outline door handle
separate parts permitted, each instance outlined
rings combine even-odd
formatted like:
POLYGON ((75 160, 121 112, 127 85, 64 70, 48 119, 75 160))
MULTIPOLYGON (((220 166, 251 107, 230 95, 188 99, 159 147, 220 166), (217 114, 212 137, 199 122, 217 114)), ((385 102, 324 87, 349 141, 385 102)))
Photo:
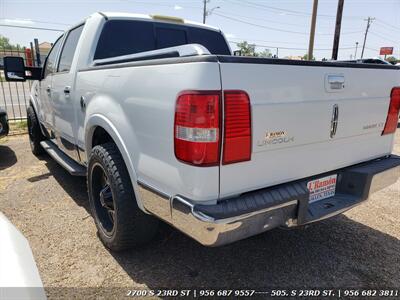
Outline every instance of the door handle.
POLYGON ((71 90, 70 86, 65 86, 64 90, 64 94, 67 95, 71 94, 70 93, 70 88, 71 90))

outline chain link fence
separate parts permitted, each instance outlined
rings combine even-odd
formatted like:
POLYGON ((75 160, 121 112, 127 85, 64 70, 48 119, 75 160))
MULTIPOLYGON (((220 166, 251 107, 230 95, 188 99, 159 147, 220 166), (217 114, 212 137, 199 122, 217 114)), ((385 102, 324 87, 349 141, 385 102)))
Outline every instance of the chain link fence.
POLYGON ((32 83, 29 80, 25 82, 6 82, 4 74, 4 67, 3 58, 6 56, 19 56, 23 58, 26 66, 37 66, 37 60, 35 57, 33 49, 25 48, 21 49, 19 48, 11 47, 8 49, 4 48, 0 48, 0 108, 6 110, 10 121, 22 121, 26 119, 26 110, 29 104, 30 91, 32 83))

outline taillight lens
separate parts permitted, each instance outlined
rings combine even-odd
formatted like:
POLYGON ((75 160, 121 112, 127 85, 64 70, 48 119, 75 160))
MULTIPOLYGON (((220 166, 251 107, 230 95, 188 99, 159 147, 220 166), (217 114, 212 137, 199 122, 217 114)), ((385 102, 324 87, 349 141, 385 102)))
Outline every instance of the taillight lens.
POLYGON ((206 91, 184 92, 179 95, 177 100, 175 113, 174 132, 174 142, 175 154, 178 159, 187 163, 199 166, 211 166, 218 165, 220 160, 220 91, 214 91, 208 92, 206 91))
POLYGON ((247 161, 251 159, 251 122, 250 101, 246 92, 242 91, 225 91, 224 96, 224 131, 223 164, 229 164, 237 162, 247 161))
POLYGON ((399 118, 400 102, 400 87, 395 87, 397 88, 393 88, 391 94, 391 98, 389 108, 386 122, 382 135, 391 134, 395 132, 396 130, 399 118))

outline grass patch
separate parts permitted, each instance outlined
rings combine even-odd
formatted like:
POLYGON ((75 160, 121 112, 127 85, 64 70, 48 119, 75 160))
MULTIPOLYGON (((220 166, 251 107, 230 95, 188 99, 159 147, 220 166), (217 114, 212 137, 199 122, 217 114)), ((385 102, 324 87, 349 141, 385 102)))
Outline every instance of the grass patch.
POLYGON ((27 120, 16 120, 12 121, 9 121, 9 125, 10 131, 9 129, 10 134, 15 134, 26 133, 27 131, 27 120))

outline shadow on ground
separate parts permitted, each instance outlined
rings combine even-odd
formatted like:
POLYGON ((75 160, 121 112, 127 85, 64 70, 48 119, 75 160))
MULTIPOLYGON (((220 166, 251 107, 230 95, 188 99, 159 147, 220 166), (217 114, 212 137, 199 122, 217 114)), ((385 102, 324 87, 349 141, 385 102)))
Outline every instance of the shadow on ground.
MULTIPOLYGON (((162 225, 156 239, 148 246, 129 252, 111 254, 134 282, 146 284, 150 289, 165 287, 171 288, 196 287, 213 288, 222 287, 227 288, 298 287, 322 287, 326 288, 343 287, 369 288, 374 287, 400 287, 400 240, 354 221, 344 215, 341 215, 308 227, 289 230, 277 229, 221 248, 206 248, 167 225, 162 225)), ((89 211, 85 179, 71 176, 50 158, 45 158, 49 171, 77 204, 89 211)))
POLYGON ((3 144, 4 145, 0 145, 0 171, 8 168, 12 166, 17 162, 17 158, 14 151, 10 148, 7 146, 3 144))
MULTIPOLYGON (((39 176, 39 180, 43 178, 44 179, 52 175, 58 183, 78 205, 86 209, 86 210, 90 215, 90 208, 89 201, 87 196, 86 181, 86 177, 72 176, 56 162, 56 161, 46 154, 45 154, 39 158, 45 161, 45 164, 49 171, 48 173, 39 176)), ((29 181, 37 181, 38 178, 30 178, 29 181)))

